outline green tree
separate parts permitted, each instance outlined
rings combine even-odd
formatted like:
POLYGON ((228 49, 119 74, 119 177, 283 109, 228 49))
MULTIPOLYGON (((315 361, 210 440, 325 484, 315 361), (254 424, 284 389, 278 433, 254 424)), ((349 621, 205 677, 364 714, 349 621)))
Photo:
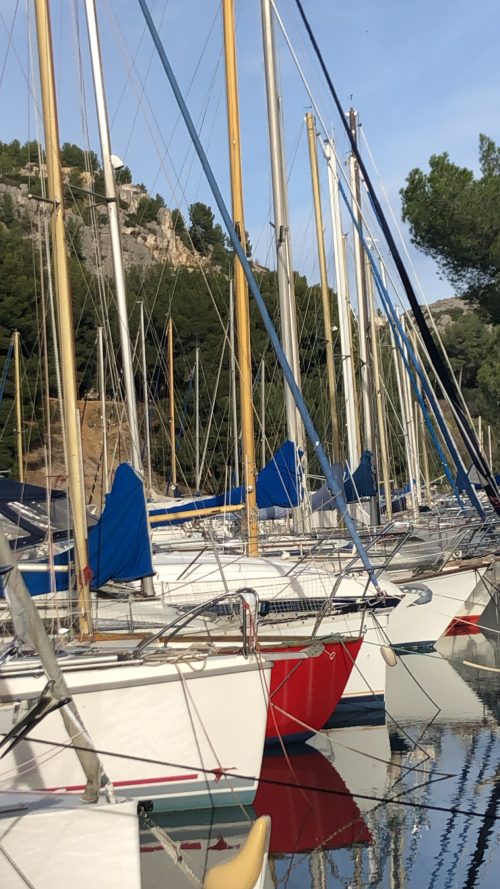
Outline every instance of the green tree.
POLYGON ((132 174, 130 168, 127 166, 125 166, 116 172, 116 180, 118 184, 132 184, 132 174))
POLYGON ((185 246, 189 249, 191 248, 191 241, 187 231, 184 218, 180 210, 176 208, 171 212, 172 227, 174 232, 181 240, 185 246))
POLYGON ((226 238, 220 224, 215 223, 215 218, 211 208, 201 202, 197 202, 189 206, 189 215, 191 226, 189 230, 194 248, 200 253, 207 256, 210 255, 215 263, 220 264, 227 262, 228 256, 226 248, 226 238))
POLYGON ((82 223, 78 221, 75 217, 71 216, 67 218, 66 227, 67 236, 70 248, 70 252, 73 257, 80 260, 84 260, 82 236, 82 223))
POLYGON ((413 243, 425 253, 433 257, 461 296, 481 308, 484 316, 494 324, 500 324, 500 150, 490 138, 481 135, 479 141, 480 178, 475 178, 472 171, 452 163, 447 153, 432 156, 429 162, 430 170, 427 174, 417 168, 411 171, 406 180, 406 187, 401 190, 403 219, 409 223, 413 243))
POLYGON ((500 333, 498 328, 491 338, 483 360, 477 374, 477 385, 482 396, 481 411, 482 415, 490 425, 496 426, 497 430, 500 425, 500 333))
POLYGON ((158 192, 155 199, 146 196, 142 197, 139 202, 138 207, 136 212, 128 215, 127 224, 131 226, 143 226, 157 221, 157 216, 160 209, 165 206, 165 202, 162 196, 158 192))
MULTIPOLYGON (((74 167, 82 172, 86 170, 86 155, 83 149, 76 145, 67 142, 62 144, 61 154, 62 165, 66 167, 74 167)), ((87 153, 91 171, 96 172, 102 168, 98 157, 96 153, 91 150, 87 153)))
POLYGON ((441 338, 452 367, 457 378, 461 383, 462 388, 469 389, 475 389, 477 384, 477 377, 494 336, 486 324, 473 312, 468 312, 460 315, 455 323, 447 325, 441 338))
POLYGON ((20 168, 25 166, 29 162, 38 164, 38 155, 39 147, 37 141, 27 141, 23 146, 18 139, 9 143, 0 142, 0 174, 3 176, 17 172, 20 168))

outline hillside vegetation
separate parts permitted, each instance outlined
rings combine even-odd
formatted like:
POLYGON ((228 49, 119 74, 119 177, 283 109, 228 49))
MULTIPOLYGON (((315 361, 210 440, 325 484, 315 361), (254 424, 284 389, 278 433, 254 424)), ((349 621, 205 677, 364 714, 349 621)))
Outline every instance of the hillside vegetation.
MULTIPOLYGON (((207 428, 229 313, 229 281, 234 257, 210 207, 198 202, 189 207, 189 218, 167 208, 161 195, 151 198, 143 185, 133 185, 130 171, 126 168, 119 173, 120 208, 132 344, 137 344, 140 300, 144 301, 147 329, 147 367, 152 400, 152 452, 154 468, 164 480, 169 480, 170 444, 167 432, 166 323, 170 313, 174 323, 174 364, 178 431, 190 388, 196 348, 201 349, 201 417, 202 437, 207 428)), ((38 144, 0 143, 0 357, 5 362, 13 329, 20 330, 23 361, 23 435, 26 451, 40 448, 45 436, 43 349, 43 304, 47 305, 48 284, 43 217, 46 205, 27 196, 41 193, 38 144)), ((62 150, 76 351, 80 398, 97 391, 96 327, 108 327, 110 334, 107 398, 113 400, 121 365, 105 204, 88 196, 89 191, 101 196, 104 189, 99 161, 93 153, 85 154, 78 146, 65 144, 62 150), (111 361, 117 359, 114 386, 111 361)), ((295 277, 304 391, 323 438, 331 438, 325 392, 325 356, 320 288, 309 286, 304 276, 295 277)), ((258 374, 262 354, 266 356, 267 458, 286 438, 283 385, 258 310, 251 304, 251 332, 254 377, 258 374)), ((231 460, 232 446, 229 437, 229 354, 226 346, 207 451, 206 487, 216 490, 227 482, 226 466, 231 460)), ((11 365, 0 410, 0 470, 15 469, 14 373, 11 365)), ((194 484, 194 401, 192 390, 183 421, 184 432, 179 448, 180 479, 194 484)), ((270 312, 278 325, 276 276, 272 271, 254 267, 270 312)), ((49 312, 47 319, 50 396, 55 400, 57 392, 49 312)), ((137 394, 141 406, 143 392, 139 353, 137 357, 137 394)), ((255 394, 256 409, 260 411, 258 387, 255 394)), ((332 318, 337 318, 332 292, 332 318)))
MULTIPOLYGON (((230 482, 233 444, 230 415, 230 369, 226 335, 229 311, 229 285, 234 257, 210 207, 198 202, 190 206, 187 220, 177 209, 170 210, 161 195, 149 196, 143 184, 133 184, 131 171, 125 167, 118 175, 123 247, 132 342, 136 347, 137 397, 142 413, 143 389, 138 349, 139 301, 144 301, 147 331, 147 370, 151 401, 152 461, 161 488, 170 479, 171 449, 168 431, 168 395, 166 357, 166 325, 171 314, 174 324, 174 366, 177 434, 182 426, 178 455, 179 481, 194 485, 194 422, 193 371, 196 347, 201 351, 201 399, 200 410, 202 449, 207 435, 204 489, 218 491, 230 482), (208 424, 215 392, 214 420, 208 434, 208 424)), ((36 142, 23 144, 0 142, 0 370, 5 364, 13 329, 20 331, 22 355, 23 442, 29 465, 39 473, 47 431, 44 343, 46 339, 52 417, 57 424, 57 391, 50 310, 45 231, 49 220, 47 206, 28 195, 41 195, 44 160, 36 142)), ((85 153, 76 145, 64 144, 62 152, 79 398, 97 397, 96 328, 102 325, 107 332, 107 395, 114 423, 122 423, 120 353, 106 207, 99 199, 104 187, 99 160, 93 152, 85 153)), ((498 329, 483 314, 457 298, 432 307, 445 346, 472 413, 498 430, 500 426, 500 369, 498 329)), ((326 360, 320 288, 296 273, 295 282, 303 391, 309 408, 328 451, 332 435, 326 387, 326 360)), ((256 307, 251 300, 251 331, 256 417, 260 415, 259 365, 263 355, 266 361, 266 459, 286 438, 283 382, 256 307)), ((17 473, 14 400, 14 374, 11 362, 0 412, 0 469, 17 473)), ((271 316, 279 328, 276 273, 253 265, 271 316)), ((382 358, 386 387, 394 403, 398 401, 388 333, 381 328, 382 358)), ((395 473, 403 474, 404 450, 399 422, 387 411, 395 473)), ((336 359, 341 432, 345 439, 340 350, 337 340, 336 359)), ((336 300, 330 292, 332 321, 338 327, 336 300)), ((125 437, 117 442, 118 453, 126 453, 125 437)), ((319 471, 310 452, 310 472, 319 471)), ((261 439, 257 419, 255 440, 261 439)))

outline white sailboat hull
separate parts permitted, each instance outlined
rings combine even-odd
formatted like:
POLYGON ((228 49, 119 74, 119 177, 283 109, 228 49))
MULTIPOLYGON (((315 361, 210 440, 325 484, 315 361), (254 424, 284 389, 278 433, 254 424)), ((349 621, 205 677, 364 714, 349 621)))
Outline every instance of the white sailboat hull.
POLYGON ((402 585, 402 590, 415 588, 416 592, 412 595, 407 595, 399 607, 393 611, 390 618, 387 633, 389 642, 393 647, 405 649, 431 646, 445 633, 450 623, 461 610, 487 569, 469 569, 441 574, 437 576, 414 581, 402 585), (412 604, 419 599, 418 587, 428 588, 432 594, 432 599, 424 604, 412 604))
MULTIPOLYGON (((256 660, 230 655, 169 663, 148 663, 64 671, 68 684, 84 723, 118 792, 134 799, 152 801, 155 809, 166 810, 253 802, 263 754, 267 713, 267 691, 271 666, 268 662, 262 671, 256 660)), ((14 790, 81 790, 84 784, 83 774, 74 751, 57 749, 28 740, 19 743, 0 763, 0 779, 5 787, 14 790)), ((30 700, 39 695, 45 684, 45 676, 26 670, 10 675, 0 672, 0 732, 7 732, 12 727, 14 702, 30 700)), ((60 712, 53 712, 32 733, 33 737, 62 744, 68 743, 60 712)))
POLYGON ((121 800, 114 805, 107 804, 102 798, 97 805, 84 804, 72 794, 14 793, 2 791, 0 795, 0 841, 3 852, 0 856, 0 885, 6 889, 26 889, 26 885, 32 885, 39 889, 69 886, 73 889, 83 889, 118 886, 122 889, 141 889, 139 830, 136 801, 121 800))

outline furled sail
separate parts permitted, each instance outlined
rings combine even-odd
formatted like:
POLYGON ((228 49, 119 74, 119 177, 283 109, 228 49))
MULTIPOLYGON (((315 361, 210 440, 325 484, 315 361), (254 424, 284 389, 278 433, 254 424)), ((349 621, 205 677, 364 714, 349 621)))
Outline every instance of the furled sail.
MULTIPOLYGON (((303 500, 303 470, 300 462, 303 454, 292 441, 287 440, 258 475, 256 484, 257 490, 257 505, 260 510, 270 510, 275 507, 286 509, 297 507, 303 500)), ((180 524, 193 518, 193 511, 208 510, 223 506, 236 506, 245 503, 245 490, 243 485, 216 497, 198 499, 177 506, 150 511, 149 516, 153 528, 169 525, 180 524), (185 511, 190 516, 184 519, 181 514, 185 511)))
MULTIPOLYGON (((117 468, 111 492, 106 497, 106 504, 100 519, 89 530, 89 563, 92 574, 90 585, 95 590, 110 580, 128 582, 154 575, 149 534, 147 512, 142 479, 128 463, 122 463, 117 468)), ((8 522, 10 531, 18 514, 18 527, 26 531, 29 542, 35 537, 38 544, 45 538, 48 527, 45 488, 9 482, 8 486, 0 487, 0 507, 3 517, 2 522, 8 522)), ((46 557, 37 561, 18 561, 24 580, 32 596, 48 594, 52 591, 51 574, 46 557)), ((61 591, 68 589, 69 567, 74 561, 74 551, 70 541, 72 535, 67 527, 64 535, 69 541, 65 550, 56 554, 54 560, 56 590, 61 591)), ((51 528, 54 537, 62 538, 64 531, 64 516, 68 509, 65 492, 51 493, 51 528), (55 521, 54 504, 60 509, 59 522, 55 521)), ((10 540, 11 547, 20 552, 15 540, 10 540)))

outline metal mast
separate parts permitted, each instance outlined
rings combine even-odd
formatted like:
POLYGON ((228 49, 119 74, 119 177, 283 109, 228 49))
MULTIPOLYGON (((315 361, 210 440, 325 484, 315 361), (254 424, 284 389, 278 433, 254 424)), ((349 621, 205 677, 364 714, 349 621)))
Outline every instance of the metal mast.
POLYGON ((229 283, 230 287, 230 374, 231 396, 233 445, 234 465, 235 487, 239 487, 240 483, 239 462, 238 420, 237 405, 236 376, 235 345, 234 302, 233 282, 231 279, 229 283))
POLYGON ((144 302, 140 300, 140 328, 143 386, 144 423, 145 425, 145 446, 147 466, 147 493, 151 496, 152 482, 151 451, 150 436, 149 398, 147 371, 146 348, 144 314, 144 302))
MULTIPOLYGON (((102 62, 95 4, 95 0, 85 0, 86 12, 98 121, 109 224, 116 295, 125 390, 126 411, 129 428, 132 467, 144 478, 144 471, 142 462, 131 344, 129 326, 119 218, 118 199, 111 150, 109 126, 102 68, 102 62)), ((152 577, 147 577, 142 580, 143 591, 150 595, 155 595, 152 577)))
POLYGON ((306 116, 312 183, 318 251, 321 288, 322 294, 324 328, 326 345, 327 370, 332 428, 332 441, 333 463, 341 460, 338 420, 336 380, 332 334, 332 329, 326 257, 324 239, 324 230, 319 183, 319 177, 316 144, 316 136, 315 119, 309 111, 306 116))
MULTIPOLYGON (((379 431, 380 454, 382 466, 382 475, 384 486, 387 519, 392 520, 392 505, 386 427, 384 413, 384 405, 379 364, 378 335, 372 285, 371 268, 368 258, 366 256, 366 277, 369 301, 369 309, 371 336, 371 343, 373 367, 373 381, 379 431)), ((378 485, 379 499, 380 504, 380 489, 378 485)))
POLYGON ((16 427, 17 450, 18 460, 18 474, 19 480, 22 484, 24 480, 23 446, 22 433, 22 409, 21 386, 20 359, 20 350, 19 343, 20 335, 18 329, 13 334, 14 344, 15 378, 16 427))
MULTIPOLYGON (((353 232, 357 295, 358 301, 360 373, 364 422, 364 440, 366 448, 374 453, 375 449, 375 441, 372 404, 372 392, 369 349, 369 320, 366 274, 363 248, 359 234, 355 228, 353 232)), ((357 222, 362 231, 361 200, 361 195, 359 169, 355 156, 352 152, 349 159, 350 180, 352 199, 352 209, 357 222)), ((354 140, 357 141, 357 113, 352 108, 349 113, 350 127, 354 140)))
MULTIPOLYGON (((177 483, 176 448, 175 419, 175 403, 174 380, 174 355, 173 332, 173 322, 170 316, 168 323, 168 368, 169 390, 169 430, 171 445, 171 479, 169 489, 171 484, 175 496, 175 491, 177 483)), ((198 478, 196 482, 198 485, 198 478)))
POLYGON ((103 469, 102 474, 102 486, 106 495, 109 491, 108 455, 107 448, 107 428, 106 405, 106 384, 103 340, 103 327, 98 327, 98 357, 99 385, 101 404, 102 440, 103 455, 102 464, 103 469))
MULTIPOLYGON (((258 513, 256 495, 256 466, 253 409, 249 303, 246 277, 240 262, 235 255, 234 264, 234 282, 238 340, 238 357, 240 380, 240 400, 242 439, 242 452, 241 456, 246 494, 246 518, 248 545, 247 552, 248 556, 258 556, 258 513)), ((241 149, 234 10, 234 0, 223 0, 224 35, 229 145, 233 223, 244 250, 246 237, 244 218, 242 176, 241 149)))
MULTIPOLYGON (((262 355, 261 364, 261 465, 263 469, 266 464, 266 413, 265 409, 266 403, 265 358, 262 355)), ((491 445, 491 434, 489 440, 491 445)))
MULTIPOLYGON (((296 382, 300 390, 300 370, 296 318, 295 297, 289 226, 289 216, 286 179, 284 171, 284 154, 281 128, 280 105, 276 81, 276 65, 273 24, 270 0, 261 0, 261 5, 267 104, 270 145, 274 214, 274 226, 277 256, 277 271, 280 309, 281 337, 284 351, 293 373, 296 382)), ((304 439, 303 426, 290 390, 285 382, 285 396, 288 436, 299 447, 304 450, 304 439)))
POLYGON ((142 476, 143 472, 141 452, 132 356, 131 348, 120 230, 117 192, 111 150, 109 127, 102 69, 102 63, 96 13, 95 0, 85 0, 86 11, 98 121, 109 223, 117 306, 124 379, 127 417, 130 435, 132 465, 142 476))
MULTIPOLYGON (((196 346, 195 357, 195 494, 199 496, 201 483, 200 474, 200 406, 199 395, 200 391, 199 378, 200 356, 200 349, 196 346)), ((172 383, 172 392, 173 390, 173 381, 172 383)))
MULTIPOLYGON (((358 231, 353 225, 354 252, 358 309, 360 374, 364 424, 364 447, 373 453, 376 466, 376 440, 373 410, 373 387, 369 344, 370 340, 370 321, 367 290, 366 269, 363 245, 358 231)), ((355 156, 352 152, 349 159, 349 166, 353 213, 361 231, 363 227, 361 207, 361 192, 359 166, 355 156)), ((370 505, 371 525, 378 525, 380 521, 379 497, 370 499, 370 505)), ((357 142, 357 127, 359 123, 358 114, 351 108, 349 115, 350 128, 354 141, 357 142)))
POLYGON ((351 309, 347 289, 347 272, 343 242, 342 229, 342 222, 335 156, 332 149, 333 138, 324 144, 325 155, 327 159, 335 259, 340 334, 342 355, 342 364, 344 395, 346 410, 348 448, 348 464, 352 474, 359 464, 357 403, 350 324, 350 313, 351 309))
POLYGON ((88 560, 86 515, 82 481, 83 475, 80 435, 80 416, 77 404, 77 387, 73 321, 64 213, 64 196, 60 154, 49 5, 48 0, 35 0, 35 8, 44 127, 49 198, 52 204, 51 219, 54 272, 58 309, 62 376, 62 389, 65 408, 69 485, 73 516, 77 586, 78 592, 80 631, 84 634, 92 632, 89 580, 90 574, 88 560))

